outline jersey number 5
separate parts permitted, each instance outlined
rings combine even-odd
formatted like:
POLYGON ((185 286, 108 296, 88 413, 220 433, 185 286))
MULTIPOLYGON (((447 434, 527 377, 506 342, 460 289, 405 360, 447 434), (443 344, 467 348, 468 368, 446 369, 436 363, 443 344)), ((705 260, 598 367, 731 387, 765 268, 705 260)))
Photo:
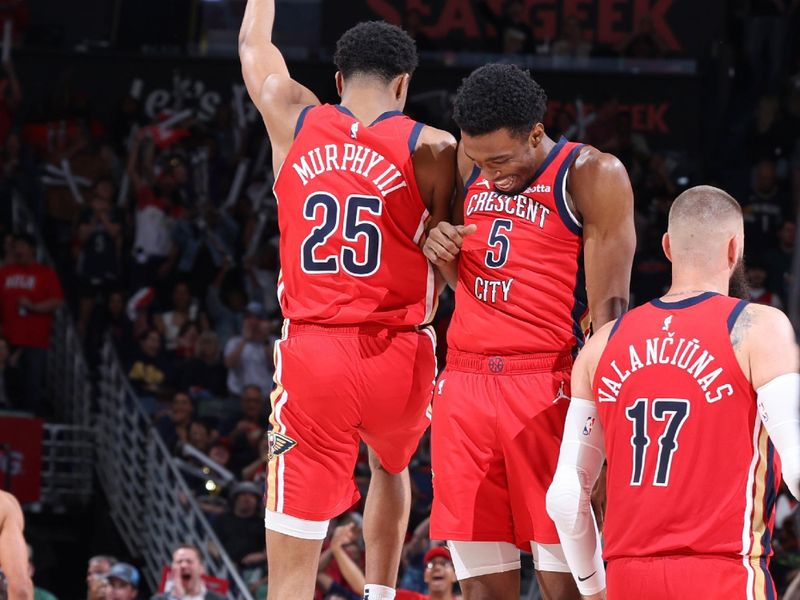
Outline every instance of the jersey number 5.
MULTIPOLYGON (((659 421, 669 420, 663 433, 658 440, 659 447, 657 467, 652 485, 664 487, 668 485, 673 455, 678 447, 678 436, 683 425, 690 412, 690 403, 687 399, 659 398, 652 401, 652 419, 659 421)), ((646 451, 651 441, 647 432, 648 416, 648 398, 639 398, 634 404, 626 409, 626 416, 633 424, 633 434, 630 439, 633 447, 633 465, 630 485, 635 486, 641 485, 646 457, 646 451)))
POLYGON ((492 226, 488 239, 489 250, 486 251, 485 262, 486 266, 494 269, 502 267, 507 261, 510 248, 510 241, 506 233, 511 231, 513 227, 513 222, 509 219, 495 219, 492 226))
POLYGON ((340 225, 340 204, 337 198, 327 192, 317 192, 307 198, 304 207, 304 216, 306 220, 317 222, 321 212, 321 223, 313 228, 302 244, 301 255, 301 263, 303 271, 310 274, 334 273, 339 272, 340 268, 351 275, 361 277, 372 275, 377 271, 380 265, 382 238, 380 229, 375 222, 363 218, 365 213, 380 217, 382 213, 383 205, 380 198, 372 196, 351 195, 344 202, 344 222, 342 228, 342 238, 352 245, 342 245, 338 253, 333 253, 323 257, 317 256, 317 249, 326 243, 340 225), (361 261, 353 245, 363 240, 364 247, 363 259, 361 261))

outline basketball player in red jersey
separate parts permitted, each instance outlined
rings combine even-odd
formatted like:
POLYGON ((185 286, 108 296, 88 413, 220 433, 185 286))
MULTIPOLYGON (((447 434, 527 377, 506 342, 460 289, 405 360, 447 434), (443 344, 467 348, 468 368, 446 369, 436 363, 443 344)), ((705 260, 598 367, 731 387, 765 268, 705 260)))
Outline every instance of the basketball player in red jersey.
POLYGON ((401 113, 417 58, 413 40, 399 28, 378 22, 362 23, 347 31, 338 42, 335 58, 341 105, 321 105, 313 93, 290 78, 284 59, 271 41, 274 0, 249 0, 240 35, 242 70, 249 94, 262 114, 272 145, 280 233, 281 276, 278 290, 285 322, 284 336, 275 349, 277 387, 273 394, 272 425, 265 524, 270 575, 269 599, 307 599, 313 595, 319 554, 331 518, 346 510, 359 498, 353 475, 360 439, 369 446, 372 477, 365 510, 364 531, 367 552, 365 596, 372 600, 392 599, 410 506, 410 489, 406 467, 428 422, 426 414, 435 374, 433 334, 422 326, 430 321, 435 307, 434 270, 420 250, 426 225, 446 217, 454 189, 456 140, 448 133, 414 122, 401 113))
POLYGON ((663 246, 673 270, 672 287, 663 297, 635 309, 599 330, 587 343, 575 363, 572 380, 572 395, 556 474, 547 496, 547 507, 556 522, 570 567, 586 598, 603 598, 603 564, 588 497, 603 460, 607 456, 607 503, 603 554, 608 563, 608 597, 617 600, 670 600, 688 598, 715 600, 774 600, 776 592, 768 570, 775 503, 781 472, 794 498, 800 497, 800 355, 789 319, 777 309, 729 297, 729 279, 742 279, 743 222, 741 208, 729 194, 709 186, 700 186, 683 192, 672 205, 663 246))
POLYGON ((540 587, 545 600, 575 598, 579 595, 560 550, 557 532, 545 509, 545 494, 554 474, 569 396, 569 372, 576 352, 583 342, 584 288, 579 264, 583 255, 590 316, 596 327, 616 318, 627 308, 630 271, 635 243, 632 214, 633 198, 628 175, 618 159, 588 146, 548 138, 542 124, 546 102, 545 92, 526 72, 510 65, 489 65, 472 72, 457 94, 454 117, 462 132, 458 162, 462 185, 452 223, 441 222, 430 234, 424 250, 456 291, 455 311, 449 328, 447 367, 439 379, 433 402, 432 445, 434 496, 430 536, 449 540, 456 569, 466 600, 519 598, 519 548, 532 549, 540 587))

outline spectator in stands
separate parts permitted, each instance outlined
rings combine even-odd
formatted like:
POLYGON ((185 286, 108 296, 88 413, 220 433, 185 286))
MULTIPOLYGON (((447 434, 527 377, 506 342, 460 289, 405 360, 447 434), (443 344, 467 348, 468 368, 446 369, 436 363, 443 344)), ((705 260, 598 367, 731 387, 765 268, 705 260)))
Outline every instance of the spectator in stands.
POLYGON ((192 446, 204 454, 208 454, 218 433, 204 420, 193 420, 189 426, 188 441, 192 446))
POLYGON ((784 215, 789 213, 790 205, 790 198, 785 189, 781 186, 777 173, 777 165, 772 160, 762 159, 753 170, 753 179, 751 191, 742 204, 745 227, 745 234, 750 245, 756 248, 767 248, 772 245, 775 238, 775 234, 783 219, 784 215))
POLYGON ((454 587, 457 581, 451 556, 449 550, 443 546, 434 546, 425 555, 423 560, 424 580, 428 587, 428 595, 398 589, 396 600, 453 600, 458 597, 454 594, 454 587))
POLYGON ((201 390, 220 398, 226 396, 227 384, 227 372, 220 359, 220 348, 219 339, 216 333, 212 331, 205 331, 200 334, 195 345, 194 356, 182 362, 177 368, 177 383, 182 389, 201 390))
POLYGON ((746 270, 749 298, 751 302, 768 305, 782 310, 783 304, 778 294, 766 287, 768 273, 764 264, 759 258, 753 258, 746 261, 746 270))
POLYGON ((85 336, 91 315, 96 301, 104 301, 113 286, 117 285, 120 277, 120 258, 122 238, 122 216, 113 205, 114 195, 114 186, 110 179, 100 179, 95 184, 87 207, 80 212, 77 234, 78 252, 76 273, 78 278, 80 297, 78 327, 81 337, 85 336))
POLYGON ((135 236, 132 249, 134 261, 130 281, 135 289, 152 285, 168 276, 170 269, 168 258, 171 246, 171 233, 174 220, 182 217, 184 212, 180 204, 179 195, 174 193, 179 185, 185 183, 186 171, 182 164, 171 165, 156 179, 154 171, 154 158, 155 148, 147 129, 142 129, 137 137, 130 152, 127 170, 136 198, 135 236), (144 167, 140 167, 139 158, 142 144, 147 138, 147 154, 144 167))
POLYGON ((168 449, 174 450, 179 442, 186 442, 189 438, 189 428, 193 418, 194 411, 191 399, 188 393, 184 391, 179 391, 173 397, 168 415, 161 416, 156 422, 155 426, 161 437, 168 449))
POLYGON ((116 563, 110 570, 107 575, 110 588, 110 592, 107 600, 135 600, 138 594, 138 588, 140 580, 140 575, 138 570, 130 564, 124 563, 116 563))
POLYGON ((251 482, 242 482, 235 485, 230 494, 230 510, 219 517, 214 524, 214 529, 220 542, 227 552, 232 561, 242 569, 253 570, 261 570, 266 562, 265 540, 263 530, 263 512, 261 505, 263 489, 251 482))
POLYGON ((225 600, 223 596, 207 589, 202 577, 205 573, 200 550, 192 544, 184 543, 179 545, 173 550, 170 579, 167 584, 164 592, 152 596, 150 600, 225 600))
POLYGON ((592 43, 583 37, 579 19, 574 15, 568 15, 564 20, 560 36, 553 45, 552 52, 553 56, 579 58, 586 58, 590 56, 592 51, 592 43))
POLYGON ((117 564, 117 560, 115 557, 108 555, 97 555, 90 558, 87 565, 86 583, 88 588, 94 580, 104 579, 112 567, 117 564))
POLYGON ((768 272, 768 287, 777 291, 784 303, 788 304, 791 279, 791 269, 796 237, 796 223, 792 220, 785 220, 777 231, 778 246, 766 254, 765 259, 768 272))
POLYGON ((0 269, 0 298, 3 335, 15 349, 20 351, 20 367, 23 380, 25 407, 38 414, 43 410, 40 399, 46 373, 47 349, 49 345, 54 314, 63 303, 63 293, 56 273, 49 267, 37 261, 35 257, 36 239, 32 236, 24 233, 15 235, 13 261, 0 269))
POLYGON ((254 385, 247 385, 241 395, 239 412, 228 419, 220 425, 220 433, 229 438, 231 454, 231 458, 229 468, 237 477, 248 478, 243 475, 242 470, 260 458, 259 448, 265 433, 266 419, 266 403, 264 395, 259 387, 254 385))
POLYGON ((178 339, 183 325, 189 322, 195 322, 200 324, 202 330, 208 329, 207 317, 200 311, 199 303, 193 298, 188 283, 180 282, 174 285, 171 296, 171 307, 166 311, 156 314, 154 321, 156 327, 163 337, 165 349, 169 351, 175 351, 178 345, 178 339))
POLYGON ((178 360, 188 360, 194 357, 196 347, 200 334, 200 326, 198 322, 194 321, 186 321, 181 326, 177 340, 176 346, 172 353, 173 357, 178 360))
MULTIPOLYGON (((56 596, 50 592, 35 585, 34 589, 33 600, 57 600, 56 596)), ((33 580, 35 572, 34 555, 33 547, 29 544, 27 545, 28 555, 29 576, 33 580)))
POLYGON ((251 302, 246 306, 245 315, 240 334, 228 340, 224 353, 224 363, 228 371, 227 385, 229 393, 235 396, 240 396, 247 385, 255 385, 261 390, 262 394, 266 393, 272 388, 272 353, 268 346, 268 337, 270 333, 270 325, 262 304, 255 302, 251 302))
POLYGON ((119 354, 120 358, 127 363, 129 349, 134 339, 133 334, 132 323, 126 314, 126 301, 124 292, 118 290, 110 291, 104 310, 99 317, 99 324, 95 331, 89 331, 89 339, 93 341, 93 346, 98 347, 102 346, 104 335, 108 333, 119 354))
POLYGON ((231 269, 232 263, 227 260, 219 270, 215 278, 208 287, 206 298, 206 307, 213 322, 215 331, 219 337, 221 347, 225 347, 229 339, 235 336, 242 328, 246 301, 246 297, 241 287, 234 286, 228 287, 223 295, 222 291, 224 282, 231 269))
POLYGON ((154 329, 149 329, 139 336, 139 351, 132 361, 128 373, 129 380, 142 399, 151 398, 151 400, 144 400, 154 409, 156 400, 165 391, 171 379, 172 371, 171 366, 161 347, 161 337, 158 331, 154 329))

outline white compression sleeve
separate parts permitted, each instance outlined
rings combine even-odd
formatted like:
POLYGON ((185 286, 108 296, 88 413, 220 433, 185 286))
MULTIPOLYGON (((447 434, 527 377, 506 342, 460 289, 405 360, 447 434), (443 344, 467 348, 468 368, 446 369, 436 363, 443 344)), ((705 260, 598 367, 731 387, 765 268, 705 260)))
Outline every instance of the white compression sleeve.
POLYGON ((602 428, 594 402, 573 397, 567 414, 557 469, 546 497, 546 504, 548 513, 556 525, 565 557, 581 594, 592 595, 605 589, 605 572, 602 560, 598 531, 591 505, 591 492, 604 462, 604 440, 602 428))
POLYGON ((759 388, 757 392, 759 414, 772 442, 780 456, 784 481, 795 499, 800 499, 800 373, 788 373, 777 377, 759 388))

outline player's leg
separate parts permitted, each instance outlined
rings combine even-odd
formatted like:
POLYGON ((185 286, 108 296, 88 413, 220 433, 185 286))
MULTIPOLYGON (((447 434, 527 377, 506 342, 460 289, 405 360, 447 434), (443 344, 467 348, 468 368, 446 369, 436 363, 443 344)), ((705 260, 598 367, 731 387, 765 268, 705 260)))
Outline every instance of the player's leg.
POLYGON ((530 541, 538 582, 543 600, 578 600, 580 596, 561 549, 556 528, 546 511, 545 498, 556 468, 568 402, 568 372, 563 370, 552 372, 546 360, 531 359, 532 371, 503 378, 501 383, 505 411, 500 420, 505 424, 503 441, 509 482, 509 492, 514 518, 516 539, 530 541))
POLYGON ((359 408, 355 399, 358 363, 350 359, 357 350, 352 336, 340 338, 328 333, 319 333, 314 328, 290 326, 289 338, 276 344, 275 356, 277 389, 273 392, 266 498, 265 520, 269 575, 269 600, 284 600, 288 598, 307 600, 313 597, 320 549, 328 530, 329 519, 342 513, 359 498, 352 476, 358 452, 357 424, 359 420, 359 408))
POLYGON ((450 541, 449 545, 456 575, 459 580, 464 600, 518 600, 520 592, 520 564, 519 551, 513 544, 506 542, 468 542, 450 541))
POLYGON ((365 505, 363 530, 366 552, 365 578, 367 583, 395 588, 403 543, 407 530, 411 500, 410 484, 408 470, 404 469, 399 473, 391 473, 383 467, 374 451, 370 448, 369 455, 371 478, 365 505))
POLYGON ((364 536, 366 551, 365 576, 371 599, 375 596, 373 585, 395 588, 404 539, 406 535, 411 501, 410 483, 407 467, 420 439, 430 422, 426 413, 429 406, 435 372, 434 344, 431 335, 424 331, 388 334, 383 332, 361 338, 362 373, 364 385, 362 392, 361 437, 367 443, 372 474, 366 502, 364 518, 364 536))
POLYGON ((323 539, 314 540, 302 539, 266 529, 266 544, 269 569, 269 579, 268 600, 279 600, 288 598, 307 599, 313 598, 316 585, 316 576, 323 539))

